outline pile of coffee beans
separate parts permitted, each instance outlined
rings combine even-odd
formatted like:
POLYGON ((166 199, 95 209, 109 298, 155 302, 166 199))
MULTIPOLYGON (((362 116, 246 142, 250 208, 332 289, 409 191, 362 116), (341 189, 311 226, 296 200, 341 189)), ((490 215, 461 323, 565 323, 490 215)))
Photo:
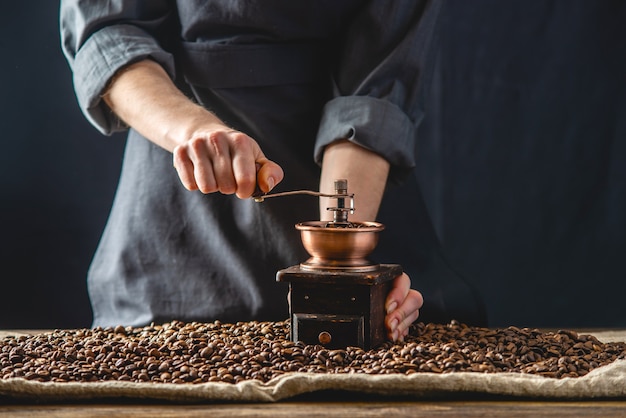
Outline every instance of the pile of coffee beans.
POLYGON ((21 378, 38 381, 69 382, 119 381, 185 383, 222 382, 235 383, 253 378, 264 382, 290 372, 328 373, 394 374, 470 372, 487 373, 510 372, 539 374, 551 378, 576 377, 626 356, 626 343, 603 343, 589 335, 580 335, 571 331, 543 332, 534 329, 510 327, 501 329, 471 327, 455 322, 444 324, 416 323, 403 343, 388 342, 377 348, 368 351, 355 347, 332 350, 320 346, 288 341, 289 322, 242 322, 233 324, 172 322, 135 328, 127 327, 61 330, 29 336, 8 337, 0 340, 0 379, 21 378))

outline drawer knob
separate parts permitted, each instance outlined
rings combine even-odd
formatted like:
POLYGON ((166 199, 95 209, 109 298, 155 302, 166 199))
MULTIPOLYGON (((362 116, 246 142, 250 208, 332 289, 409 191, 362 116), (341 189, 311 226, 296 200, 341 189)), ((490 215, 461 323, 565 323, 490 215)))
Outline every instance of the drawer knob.
POLYGON ((326 331, 322 331, 318 336, 318 338, 319 342, 323 345, 326 345, 330 343, 332 339, 332 337, 330 333, 326 331))

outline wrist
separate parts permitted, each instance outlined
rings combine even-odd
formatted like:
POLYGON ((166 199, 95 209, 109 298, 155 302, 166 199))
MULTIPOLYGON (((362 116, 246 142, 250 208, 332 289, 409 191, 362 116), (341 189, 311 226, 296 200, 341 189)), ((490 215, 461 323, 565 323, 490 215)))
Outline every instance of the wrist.
POLYGON ((177 88, 163 68, 155 62, 150 60, 145 60, 130 65, 119 71, 111 81, 102 98, 115 114, 127 124, 151 141, 165 149, 171 151, 177 146, 187 141, 199 132, 205 132, 217 129, 229 129, 214 115, 206 109, 192 101, 177 88))
POLYGON ((175 147, 184 143, 195 137, 217 130, 231 130, 219 118, 205 108, 190 101, 175 108, 169 108, 167 116, 161 120, 163 129, 160 135, 163 139, 166 149, 172 151, 175 147))

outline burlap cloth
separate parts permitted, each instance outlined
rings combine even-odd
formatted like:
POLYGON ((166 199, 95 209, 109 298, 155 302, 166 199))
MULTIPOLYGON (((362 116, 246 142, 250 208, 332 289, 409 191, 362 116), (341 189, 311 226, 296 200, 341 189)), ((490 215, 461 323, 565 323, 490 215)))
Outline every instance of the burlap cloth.
MULTIPOLYGON (((619 360, 594 370, 583 377, 558 379, 519 373, 481 373, 457 372, 444 374, 426 373, 417 373, 410 375, 319 374, 309 373, 289 373, 265 383, 253 379, 235 384, 220 383, 186 384, 111 382, 73 383, 36 382, 23 379, 12 379, 0 380, 0 395, 13 398, 24 398, 48 401, 112 398, 154 399, 178 402, 227 401, 242 402, 273 402, 299 395, 322 390, 337 390, 386 396, 405 396, 419 398, 444 395, 474 394, 543 399, 571 399, 626 398, 626 360, 619 360)), ((593 333, 602 342, 624 341, 624 333, 593 333)))

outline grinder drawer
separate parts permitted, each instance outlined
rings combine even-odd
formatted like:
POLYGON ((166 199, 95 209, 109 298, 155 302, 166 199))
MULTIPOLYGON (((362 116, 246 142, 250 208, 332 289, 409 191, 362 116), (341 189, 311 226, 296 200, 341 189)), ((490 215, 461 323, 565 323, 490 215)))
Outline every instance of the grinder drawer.
POLYGON ((344 348, 348 346, 355 346, 362 347, 364 344, 364 316, 356 315, 309 314, 301 313, 294 313, 292 320, 292 339, 295 341, 301 341, 307 344, 319 344, 329 348, 344 348))

